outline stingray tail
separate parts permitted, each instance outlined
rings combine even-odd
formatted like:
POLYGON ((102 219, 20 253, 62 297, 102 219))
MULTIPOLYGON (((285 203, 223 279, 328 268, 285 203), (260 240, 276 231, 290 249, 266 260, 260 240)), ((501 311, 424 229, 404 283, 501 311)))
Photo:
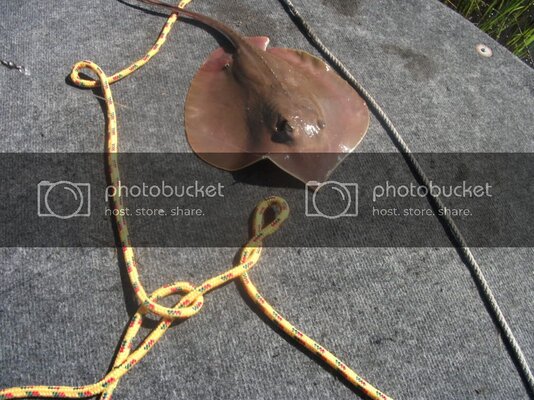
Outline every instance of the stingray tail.
POLYGON ((226 38, 236 50, 240 45, 243 40, 240 35, 227 26, 207 16, 191 11, 157 0, 138 0, 143 3, 165 8, 180 15, 184 15, 189 18, 195 20, 216 30, 226 38))

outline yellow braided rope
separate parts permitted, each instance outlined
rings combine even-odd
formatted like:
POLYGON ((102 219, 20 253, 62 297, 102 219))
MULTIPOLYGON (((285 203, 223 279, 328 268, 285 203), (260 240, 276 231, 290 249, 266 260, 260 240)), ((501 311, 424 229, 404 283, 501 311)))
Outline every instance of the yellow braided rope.
MULTIPOLYGON (((388 396, 372 386, 331 353, 295 327, 278 313, 260 294, 249 278, 248 271, 260 260, 262 240, 277 231, 289 214, 289 207, 283 198, 272 196, 261 201, 256 208, 253 217, 253 236, 243 248, 238 265, 196 287, 188 282, 177 282, 161 287, 148 296, 140 281, 134 252, 130 242, 126 220, 123 213, 114 213, 121 243, 121 249, 132 286, 141 305, 130 322, 110 372, 99 381, 93 384, 75 387, 71 386, 22 386, 0 390, 0 400, 32 397, 37 398, 79 398, 90 397, 100 394, 100 399, 110 400, 121 378, 145 356, 170 327, 174 319, 186 319, 198 313, 202 307, 205 294, 236 278, 241 282, 247 294, 258 306, 261 311, 287 334, 307 349, 315 354, 340 373, 349 382, 371 399, 391 400, 388 396), (132 351, 133 342, 141 326, 143 318, 149 311, 163 318, 136 349, 132 351), (161 306, 157 301, 174 294, 184 295, 174 307, 161 306), (268 209, 274 209, 277 213, 276 218, 266 226, 264 215, 268 209)), ((81 61, 74 65, 70 77, 77 86, 88 88, 101 87, 106 101, 107 125, 107 152, 112 186, 118 187, 120 179, 117 157, 118 151, 118 136, 115 110, 110 85, 134 72, 145 64, 157 53, 166 40, 167 36, 177 19, 177 14, 171 14, 165 24, 156 42, 143 58, 109 78, 99 66, 90 61, 81 61), (91 70, 98 76, 98 80, 81 79, 78 72, 86 68, 91 70)), ((115 210, 122 210, 123 206, 120 196, 115 196, 113 200, 115 210)), ((179 5, 182 9, 193 0, 183 0, 179 5)))

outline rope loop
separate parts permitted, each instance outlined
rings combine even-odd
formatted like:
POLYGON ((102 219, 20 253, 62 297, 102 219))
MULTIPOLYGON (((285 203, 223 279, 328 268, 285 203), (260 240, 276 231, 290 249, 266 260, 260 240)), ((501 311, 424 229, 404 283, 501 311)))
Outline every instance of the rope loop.
POLYGON ((263 239, 271 235, 278 230, 279 226, 289 217, 289 207, 287 203, 283 198, 276 196, 271 196, 264 199, 258 204, 254 213, 252 223, 253 237, 249 242, 249 244, 257 244, 261 245, 263 239), (268 224, 265 223, 265 215, 268 210, 274 210, 276 214, 274 220, 268 224))
POLYGON ((72 68, 70 76, 71 82, 77 86, 83 88, 93 88, 101 86, 102 82, 108 83, 108 77, 99 66, 95 63, 91 61, 87 60, 83 60, 76 63, 72 68), (98 80, 90 79, 85 79, 80 77, 80 71, 84 69, 88 69, 96 73, 98 77, 98 80))

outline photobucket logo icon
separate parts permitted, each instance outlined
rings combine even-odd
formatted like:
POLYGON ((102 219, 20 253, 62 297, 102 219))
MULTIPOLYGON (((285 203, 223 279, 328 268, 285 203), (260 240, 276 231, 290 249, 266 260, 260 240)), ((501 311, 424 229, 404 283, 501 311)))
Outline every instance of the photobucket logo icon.
POLYGON ((75 183, 68 181, 60 181, 53 183, 46 181, 41 181, 37 186, 37 198, 38 208, 37 212, 39 217, 53 217, 61 219, 69 219, 75 217, 89 217, 91 208, 90 205, 90 183, 75 183))
POLYGON ((336 219, 342 217, 354 217, 358 215, 358 185, 354 183, 342 183, 335 181, 329 181, 321 183, 314 181, 310 181, 306 183, 305 202, 305 215, 309 217, 321 217, 329 219, 336 219))

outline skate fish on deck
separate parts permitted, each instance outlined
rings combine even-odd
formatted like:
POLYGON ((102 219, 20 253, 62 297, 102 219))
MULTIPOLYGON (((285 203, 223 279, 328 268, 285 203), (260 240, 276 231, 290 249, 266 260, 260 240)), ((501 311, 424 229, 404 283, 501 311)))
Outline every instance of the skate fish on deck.
POLYGON ((239 170, 262 159, 268 158, 279 167, 303 182, 313 181, 324 182, 347 155, 355 149, 366 133, 369 123, 369 112, 366 104, 353 88, 322 60, 304 51, 282 48, 267 48, 269 41, 267 37, 245 38, 225 25, 209 17, 154 0, 139 0, 144 3, 160 6, 206 25, 220 33, 230 43, 231 51, 219 48, 212 53, 196 73, 187 96, 185 107, 185 128, 188 141, 193 151, 204 160, 217 167, 231 171, 239 170))

